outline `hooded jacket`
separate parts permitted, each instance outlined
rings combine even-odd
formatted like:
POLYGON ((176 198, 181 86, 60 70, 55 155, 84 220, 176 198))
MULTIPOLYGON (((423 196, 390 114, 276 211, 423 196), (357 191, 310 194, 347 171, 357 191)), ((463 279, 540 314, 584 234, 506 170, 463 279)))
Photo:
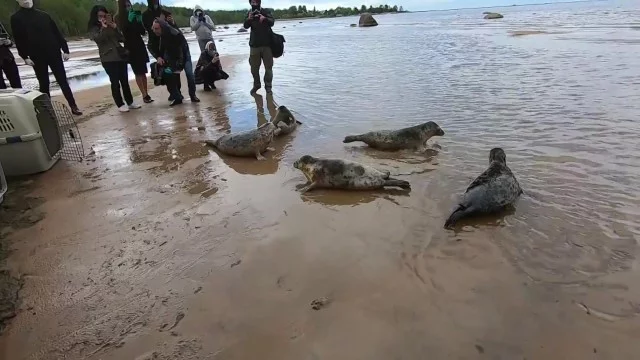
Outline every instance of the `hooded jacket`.
POLYGON ((167 22, 163 20, 159 20, 163 32, 159 38, 159 56, 155 57, 162 57, 167 62, 167 66, 171 68, 175 72, 184 70, 185 60, 186 62, 185 53, 185 47, 188 47, 187 41, 181 31, 173 27, 167 22))
POLYGON ((153 7, 153 2, 156 0, 148 0, 148 8, 143 12, 142 16, 142 20, 144 27, 148 34, 148 46, 149 51, 153 56, 157 58, 156 54, 159 52, 158 43, 158 37, 153 33, 152 28, 153 23, 156 18, 160 17, 163 13, 165 17, 171 15, 171 13, 163 8, 158 0, 158 7, 156 8, 153 7))
POLYGON ((193 14, 190 18, 190 28, 195 32, 197 40, 213 40, 213 36, 212 33, 215 29, 214 24, 212 20, 208 15, 204 14, 202 7, 196 4, 193 14), (196 15, 196 11, 203 11, 203 14, 201 18, 196 15))
POLYGON ((32 8, 21 8, 11 16, 11 27, 13 31, 14 41, 20 57, 24 59, 30 58, 34 60, 56 56, 61 56, 60 51, 68 55, 69 51, 67 43, 53 19, 45 12, 32 8))

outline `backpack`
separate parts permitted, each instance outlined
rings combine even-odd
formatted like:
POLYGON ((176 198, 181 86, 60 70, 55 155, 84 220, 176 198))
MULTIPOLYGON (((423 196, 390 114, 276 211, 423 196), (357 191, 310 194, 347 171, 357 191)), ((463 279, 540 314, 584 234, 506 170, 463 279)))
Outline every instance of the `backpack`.
POLYGON ((271 47, 272 53, 274 58, 278 58, 282 56, 284 52, 284 43, 286 42, 285 37, 272 31, 271 47))

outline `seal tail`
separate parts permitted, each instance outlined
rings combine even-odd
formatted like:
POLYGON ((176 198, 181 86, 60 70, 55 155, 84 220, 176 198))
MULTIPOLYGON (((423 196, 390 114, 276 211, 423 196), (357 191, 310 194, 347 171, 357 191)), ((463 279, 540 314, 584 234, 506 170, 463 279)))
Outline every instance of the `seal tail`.
POLYGON ((343 141, 343 143, 348 143, 360 141, 364 141, 362 139, 362 135, 353 135, 351 136, 346 136, 343 141))
POLYGON ((460 220, 465 217, 470 213, 468 208, 463 207, 465 206, 459 205, 451 214, 444 224, 444 228, 449 229, 450 229, 460 220))
POLYGON ((385 180, 385 186, 392 186, 399 187, 403 189, 411 189, 410 183, 408 181, 391 178, 385 180))

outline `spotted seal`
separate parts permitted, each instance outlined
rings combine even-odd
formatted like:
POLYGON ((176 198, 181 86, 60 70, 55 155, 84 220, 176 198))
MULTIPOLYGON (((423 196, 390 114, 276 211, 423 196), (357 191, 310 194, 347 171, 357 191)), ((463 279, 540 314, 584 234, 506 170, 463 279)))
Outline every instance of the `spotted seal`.
POLYGON ((278 135, 280 131, 277 122, 267 122, 258 128, 233 134, 226 134, 216 140, 207 140, 205 143, 228 155, 243 157, 249 157, 254 156, 259 160, 265 159, 261 154, 267 151, 274 151, 274 149, 269 147, 274 137, 278 135))
POLYGON ((410 183, 406 181, 391 178, 389 172, 383 172, 368 166, 347 160, 335 159, 325 159, 315 158, 309 155, 305 155, 298 160, 294 162, 294 167, 303 172, 309 183, 309 184, 300 191, 305 192, 317 188, 329 188, 355 190, 372 190, 379 189, 389 186, 399 187, 405 189, 410 189, 410 183))
POLYGON ((374 131, 359 135, 346 136, 343 142, 348 143, 360 141, 365 143, 369 146, 376 149, 388 151, 394 151, 404 149, 422 149, 426 146, 426 142, 433 136, 443 136, 444 132, 435 122, 429 121, 429 122, 411 127, 395 130, 388 130, 374 131))
POLYGON ((445 222, 445 228, 451 228, 461 219, 475 215, 493 213, 501 210, 507 206, 513 205, 518 198, 523 192, 517 180, 510 169, 506 164, 506 155, 502 148, 495 148, 490 151, 489 157, 490 163, 488 168, 470 184, 457 207, 445 222))
POLYGON ((273 120, 277 125, 280 130, 279 136, 281 136, 289 134, 296 130, 298 125, 302 124, 301 122, 297 121, 293 115, 286 106, 283 105, 278 107, 277 112, 273 120))

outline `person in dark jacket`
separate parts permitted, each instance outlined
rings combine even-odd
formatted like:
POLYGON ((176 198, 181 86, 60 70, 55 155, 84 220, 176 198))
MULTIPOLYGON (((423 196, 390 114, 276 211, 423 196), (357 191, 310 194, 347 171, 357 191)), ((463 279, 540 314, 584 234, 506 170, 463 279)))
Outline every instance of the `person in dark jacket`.
POLYGON ((136 82, 142 94, 144 103, 150 103, 154 100, 149 96, 148 91, 147 72, 148 74, 147 64, 149 60, 148 54, 142 37, 147 33, 143 24, 142 15, 139 11, 134 10, 130 0, 118 1, 118 25, 122 32, 124 37, 124 44, 129 53, 129 63, 136 79, 136 82))
POLYGON ((40 92, 50 95, 50 82, 48 69, 50 68, 74 115, 82 115, 76 104, 73 94, 67 80, 66 72, 63 62, 69 59, 69 49, 66 41, 54 21, 47 13, 33 8, 33 0, 16 0, 21 8, 11 16, 11 26, 18 53, 27 65, 33 66, 40 88, 40 92))
POLYGON ((158 49, 157 64, 163 67, 164 77, 167 88, 171 96, 171 106, 182 104, 184 98, 181 93, 180 84, 180 74, 185 68, 185 60, 184 47, 186 44, 186 40, 183 34, 164 20, 160 19, 156 19, 153 23, 152 28, 154 35, 158 37, 158 49))
POLYGON ((159 39, 152 30, 152 27, 155 19, 157 18, 167 21, 165 20, 173 15, 169 11, 164 9, 160 4, 160 0, 148 0, 148 8, 142 14, 142 22, 144 27, 148 34, 148 41, 147 48, 154 58, 157 58, 156 54, 159 52, 159 39))
POLYGON ((0 22, 0 89, 7 89, 3 74, 8 78, 11 88, 20 88, 22 87, 18 68, 13 55, 10 49, 13 43, 9 35, 3 25, 0 22))
POLYGON ((139 109, 140 105, 134 103, 128 80, 127 57, 126 49, 120 44, 124 42, 124 37, 118 28, 112 16, 104 6, 97 5, 92 8, 89 19, 88 26, 90 37, 97 45, 101 62, 110 80, 112 95, 116 104, 121 112, 127 112, 131 109, 139 109), (122 87, 123 94, 120 92, 122 87))
POLYGON ((205 46, 196 65, 195 72, 196 83, 200 83, 204 84, 204 90, 209 91, 216 88, 214 83, 218 80, 225 80, 229 77, 227 73, 223 71, 215 44, 213 41, 209 41, 205 46))
POLYGON ((250 41, 250 54, 249 61, 253 78, 253 87, 251 91, 252 94, 256 93, 261 87, 260 76, 260 69, 261 63, 264 63, 265 71, 264 80, 266 92, 271 94, 273 74, 272 69, 274 61, 271 49, 272 27, 275 21, 271 11, 261 7, 261 0, 249 0, 251 8, 244 23, 244 29, 251 28, 250 41))

